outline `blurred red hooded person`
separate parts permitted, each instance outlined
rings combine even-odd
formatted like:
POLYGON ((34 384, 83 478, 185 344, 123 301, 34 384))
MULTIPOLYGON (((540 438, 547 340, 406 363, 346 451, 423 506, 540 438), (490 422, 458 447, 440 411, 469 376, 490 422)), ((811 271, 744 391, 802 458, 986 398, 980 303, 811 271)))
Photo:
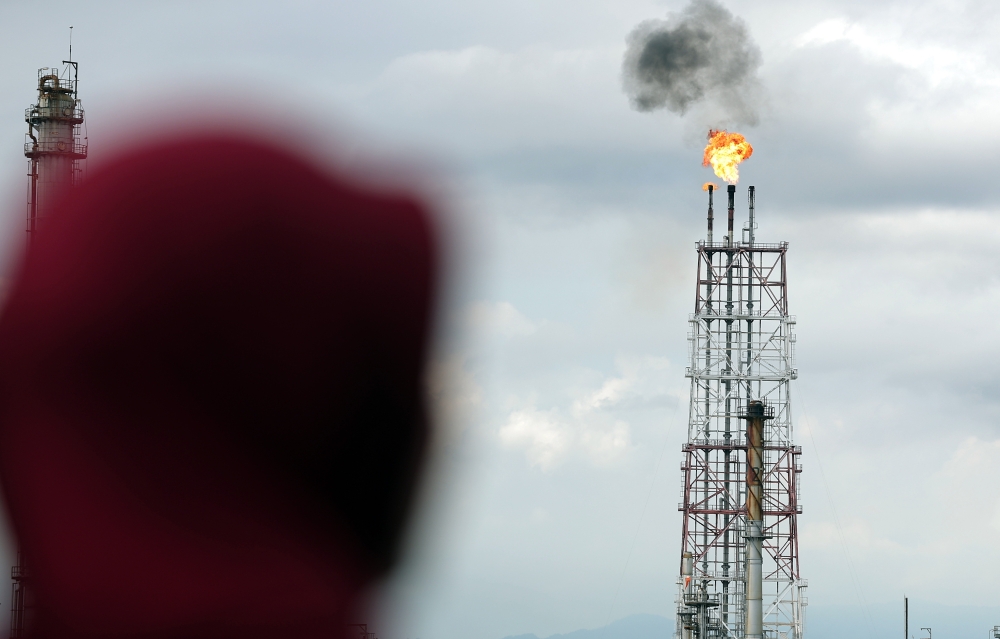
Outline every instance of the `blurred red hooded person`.
POLYGON ((192 136, 153 143, 118 156, 62 200, 32 240, 0 318, 0 475, 6 502, 30 574, 27 636, 40 639, 129 638, 334 638, 346 635, 359 592, 393 564, 411 502, 427 435, 422 380, 436 281, 435 235, 429 211, 413 196, 375 192, 278 146, 240 135, 192 136))

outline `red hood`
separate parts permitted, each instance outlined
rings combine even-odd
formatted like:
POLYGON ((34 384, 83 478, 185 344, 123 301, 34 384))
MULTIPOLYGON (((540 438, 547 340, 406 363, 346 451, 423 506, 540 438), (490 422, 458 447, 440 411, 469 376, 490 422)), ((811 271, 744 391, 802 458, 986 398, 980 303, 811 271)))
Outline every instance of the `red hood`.
POLYGON ((234 136, 175 140, 123 154, 66 197, 32 243, 0 320, 0 477, 14 526, 26 555, 35 605, 32 635, 40 637, 337 637, 358 589, 393 563, 426 438, 421 379, 435 280, 434 238, 428 214, 415 198, 369 192, 282 149, 234 136))

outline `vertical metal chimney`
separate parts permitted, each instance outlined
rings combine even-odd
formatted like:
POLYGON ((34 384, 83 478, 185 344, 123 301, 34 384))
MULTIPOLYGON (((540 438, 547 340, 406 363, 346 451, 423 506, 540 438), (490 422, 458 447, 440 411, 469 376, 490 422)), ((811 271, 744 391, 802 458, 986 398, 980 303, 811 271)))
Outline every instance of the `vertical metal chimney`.
POLYGON ((713 198, 714 185, 709 183, 708 187, 709 201, 707 219, 707 244, 711 245, 713 238, 713 223, 714 219, 713 198))
POLYGON ((734 242, 734 209, 735 189, 735 185, 728 185, 727 189, 728 193, 728 225, 727 246, 732 246, 734 242))
POLYGON ((773 411, 769 415, 763 402, 758 400, 750 400, 747 405, 746 413, 744 417, 747 421, 747 479, 746 507, 748 523, 746 536, 747 556, 747 578, 746 639, 763 639, 763 614, 762 601, 763 595, 762 562, 763 519, 762 500, 763 495, 764 439, 764 421, 773 417, 773 411))
POLYGON ((748 194, 749 204, 749 244, 752 248, 754 241, 755 213, 755 186, 749 186, 748 194))

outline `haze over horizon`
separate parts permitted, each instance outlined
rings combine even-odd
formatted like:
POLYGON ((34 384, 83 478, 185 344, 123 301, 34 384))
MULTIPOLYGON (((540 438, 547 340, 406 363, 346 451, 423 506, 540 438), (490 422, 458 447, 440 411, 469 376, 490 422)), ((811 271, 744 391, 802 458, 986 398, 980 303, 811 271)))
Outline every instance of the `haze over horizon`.
MULTIPOLYGON (((601 627, 639 613, 672 619, 680 545, 680 447, 686 436, 686 338, 694 291, 695 241, 704 237, 705 198, 700 184, 715 177, 700 162, 706 132, 698 118, 633 110, 623 89, 622 63, 628 35, 640 22, 682 10, 688 1, 400 2, 177 0, 167 3, 52 1, 43 14, 26 1, 0 4, 0 203, 0 258, 10 262, 23 235, 26 160, 22 154, 24 109, 35 100, 36 69, 62 61, 71 24, 93 163, 127 134, 153 130, 178 113, 266 110, 287 116, 290 136, 314 135, 317 148, 337 139, 345 163, 385 154, 437 177, 437 194, 459 220, 463 249, 431 387, 446 422, 438 463, 405 567, 385 588, 374 625, 381 639, 495 639, 526 634, 542 637, 601 627)), ((999 7, 993 3, 826 0, 760 2, 726 0, 723 6, 744 21, 761 54, 759 79, 766 92, 756 127, 740 127, 755 151, 740 167, 737 221, 746 221, 746 186, 757 186, 758 241, 789 241, 790 311, 797 316, 797 379, 791 387, 796 436, 803 448, 801 569, 809 584, 807 637, 872 639, 901 630, 901 596, 911 596, 911 630, 934 623, 934 639, 955 639, 972 631, 949 620, 948 611, 971 606, 975 623, 1000 614, 995 595, 1000 567, 1000 386, 993 358, 1000 358, 1000 338, 990 324, 1000 310, 1000 185, 993 175, 1000 151, 999 7)), ((9 608, 9 589, 0 588, 0 634, 9 608)), ((15 547, 8 538, 0 554, 11 564, 15 547)))

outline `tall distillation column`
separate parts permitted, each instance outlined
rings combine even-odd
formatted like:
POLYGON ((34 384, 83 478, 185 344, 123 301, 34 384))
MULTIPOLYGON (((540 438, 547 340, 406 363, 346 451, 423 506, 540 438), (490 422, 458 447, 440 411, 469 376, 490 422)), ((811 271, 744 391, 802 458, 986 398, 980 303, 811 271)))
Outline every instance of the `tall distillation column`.
MULTIPOLYGON (((25 110, 25 120, 28 125, 24 152, 30 163, 27 220, 27 230, 29 242, 51 209, 52 203, 62 191, 80 182, 81 174, 80 161, 87 157, 87 143, 85 135, 81 140, 80 128, 84 121, 84 112, 78 96, 78 63, 65 60, 63 69, 45 67, 38 70, 37 103, 25 110)), ((10 639, 21 639, 25 637, 33 607, 29 573, 22 552, 17 552, 17 563, 11 570, 12 584, 10 639)))
POLYGON ((726 235, 717 241, 712 236, 714 188, 709 187, 708 238, 696 245, 698 260, 695 307, 690 319, 688 376, 691 380, 687 444, 683 446, 682 533, 680 582, 677 603, 677 638, 682 639, 730 638, 735 639, 802 639, 805 582, 799 575, 797 516, 801 511, 798 498, 801 448, 793 444, 789 383, 798 375, 793 365, 794 317, 788 314, 786 268, 787 243, 757 243, 753 186, 749 191, 750 204, 749 219, 740 238, 735 233, 735 186, 729 185, 726 235))
POLYGON ((38 70, 37 103, 25 110, 25 119, 28 125, 24 152, 30 163, 27 231, 30 239, 49 214, 54 199, 64 190, 80 181, 80 160, 87 158, 87 142, 85 137, 81 138, 81 126, 84 121, 84 113, 78 94, 78 63, 65 60, 61 71, 57 68, 43 68, 38 70))

